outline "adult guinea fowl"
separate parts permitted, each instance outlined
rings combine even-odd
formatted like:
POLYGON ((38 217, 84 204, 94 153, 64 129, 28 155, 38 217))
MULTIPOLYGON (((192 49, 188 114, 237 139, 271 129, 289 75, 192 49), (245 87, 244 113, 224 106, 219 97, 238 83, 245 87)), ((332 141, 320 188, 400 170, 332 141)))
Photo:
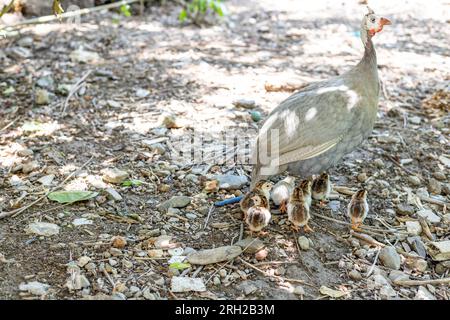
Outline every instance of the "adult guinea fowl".
POLYGON ((297 174, 303 176, 310 176, 324 171, 335 164, 346 154, 350 152, 363 142, 370 134, 373 128, 377 113, 379 90, 376 53, 372 41, 372 37, 383 29, 383 26, 391 24, 389 20, 375 14, 369 7, 369 12, 363 17, 360 34, 365 49, 363 58, 357 65, 345 73, 341 75, 325 81, 312 83, 290 96, 271 112, 260 130, 252 153, 254 166, 252 174, 252 186, 256 184, 259 180, 288 170, 292 174, 297 174))

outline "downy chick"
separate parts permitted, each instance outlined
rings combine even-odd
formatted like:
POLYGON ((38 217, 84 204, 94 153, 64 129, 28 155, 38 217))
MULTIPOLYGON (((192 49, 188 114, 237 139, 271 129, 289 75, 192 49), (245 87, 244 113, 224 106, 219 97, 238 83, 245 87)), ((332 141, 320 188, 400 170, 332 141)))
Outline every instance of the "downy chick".
POLYGON ((262 229, 269 224, 271 218, 271 214, 268 208, 267 210, 268 204, 268 200, 264 196, 260 195, 255 195, 250 199, 255 204, 246 211, 244 219, 250 230, 251 236, 253 232, 258 232, 263 236, 262 229))
POLYGON ((299 186, 302 188, 304 198, 309 207, 311 206, 312 200, 312 181, 310 180, 303 180, 300 184, 299 186))
POLYGON ((270 191, 272 187, 273 184, 269 181, 261 180, 256 185, 253 190, 248 193, 244 196, 240 202, 240 206, 242 211, 246 213, 250 207, 254 206, 254 202, 253 197, 256 195, 263 196, 267 201, 264 202, 265 206, 266 209, 270 209, 269 203, 270 195, 270 191))
POLYGON ((312 198, 316 200, 320 200, 320 205, 324 207, 324 200, 325 200, 329 197, 331 190, 331 184, 329 175, 325 172, 315 179, 314 180, 312 184, 312 198))
POLYGON ((301 186, 294 187, 294 189, 287 206, 288 219, 292 224, 294 230, 298 231, 299 227, 303 227, 305 232, 312 232, 313 230, 308 226, 308 222, 310 218, 310 212, 308 202, 308 196, 304 194, 301 186))
POLYGON ((369 206, 367 200, 367 191, 364 189, 359 190, 353 195, 348 207, 347 213, 351 220, 352 228, 354 230, 359 230, 359 226, 361 226, 367 215, 369 210, 369 206))
POLYGON ((290 176, 289 176, 275 184, 271 192, 271 198, 273 201, 275 205, 279 206, 280 210, 281 213, 285 213, 287 210, 287 204, 294 188, 295 178, 290 176))

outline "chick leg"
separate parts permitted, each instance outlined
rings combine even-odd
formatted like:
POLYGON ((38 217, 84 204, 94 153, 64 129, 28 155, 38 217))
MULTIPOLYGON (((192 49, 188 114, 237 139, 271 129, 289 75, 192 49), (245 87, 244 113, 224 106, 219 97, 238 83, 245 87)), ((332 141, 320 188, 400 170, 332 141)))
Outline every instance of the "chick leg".
POLYGON ((357 220, 353 218, 351 220, 351 229, 353 229, 355 231, 361 231, 361 229, 359 227, 361 226, 362 222, 357 220))
POLYGON ((264 237, 268 235, 268 232, 266 231, 259 231, 259 233, 257 235, 261 237, 264 237))
POLYGON ((320 208, 325 208, 327 205, 327 201, 326 199, 322 199, 322 201, 321 199, 318 205, 320 208))
POLYGON ((286 213, 287 211, 287 207, 286 200, 285 202, 284 200, 280 202, 279 209, 281 213, 286 213))
POLYGON ((307 233, 314 232, 314 231, 307 223, 303 228, 305 233, 307 233))
POLYGON ((291 226, 294 231, 295 232, 299 232, 299 227, 293 224, 291 224, 291 226))

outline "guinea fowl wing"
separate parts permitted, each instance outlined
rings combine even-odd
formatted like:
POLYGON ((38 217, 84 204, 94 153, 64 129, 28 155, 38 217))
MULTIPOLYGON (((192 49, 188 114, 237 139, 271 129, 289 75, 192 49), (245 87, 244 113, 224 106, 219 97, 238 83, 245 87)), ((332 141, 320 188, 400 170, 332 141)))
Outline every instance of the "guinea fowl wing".
MULTIPOLYGON (((271 130, 278 130, 279 166, 290 163, 315 157, 327 151, 339 143, 351 127, 353 122, 357 120, 359 112, 357 107, 358 101, 358 94, 347 86, 342 79, 316 83, 296 93, 284 101, 275 109, 270 114, 260 131, 257 142, 259 147, 254 150, 267 147, 268 152, 273 152, 271 144, 271 130)), ((269 155, 268 159, 274 159, 277 154, 269 155)), ((256 165, 260 165, 259 156, 256 165)))

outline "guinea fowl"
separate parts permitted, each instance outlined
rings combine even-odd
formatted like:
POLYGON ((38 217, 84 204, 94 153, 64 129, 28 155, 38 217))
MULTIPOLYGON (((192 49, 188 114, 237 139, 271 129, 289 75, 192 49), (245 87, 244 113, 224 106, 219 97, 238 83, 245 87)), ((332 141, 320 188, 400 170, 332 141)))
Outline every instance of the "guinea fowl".
POLYGON ((269 114, 258 134, 253 152, 253 159, 252 186, 256 184, 259 180, 288 170, 292 174, 308 176, 322 172, 334 165, 346 154, 350 152, 362 143, 371 134, 377 115, 379 88, 376 53, 372 41, 372 37, 383 29, 383 26, 391 24, 389 20, 375 14, 369 7, 369 12, 363 17, 361 28, 361 38, 365 49, 363 57, 356 66, 339 76, 324 81, 312 83, 295 93, 285 100, 269 114))

